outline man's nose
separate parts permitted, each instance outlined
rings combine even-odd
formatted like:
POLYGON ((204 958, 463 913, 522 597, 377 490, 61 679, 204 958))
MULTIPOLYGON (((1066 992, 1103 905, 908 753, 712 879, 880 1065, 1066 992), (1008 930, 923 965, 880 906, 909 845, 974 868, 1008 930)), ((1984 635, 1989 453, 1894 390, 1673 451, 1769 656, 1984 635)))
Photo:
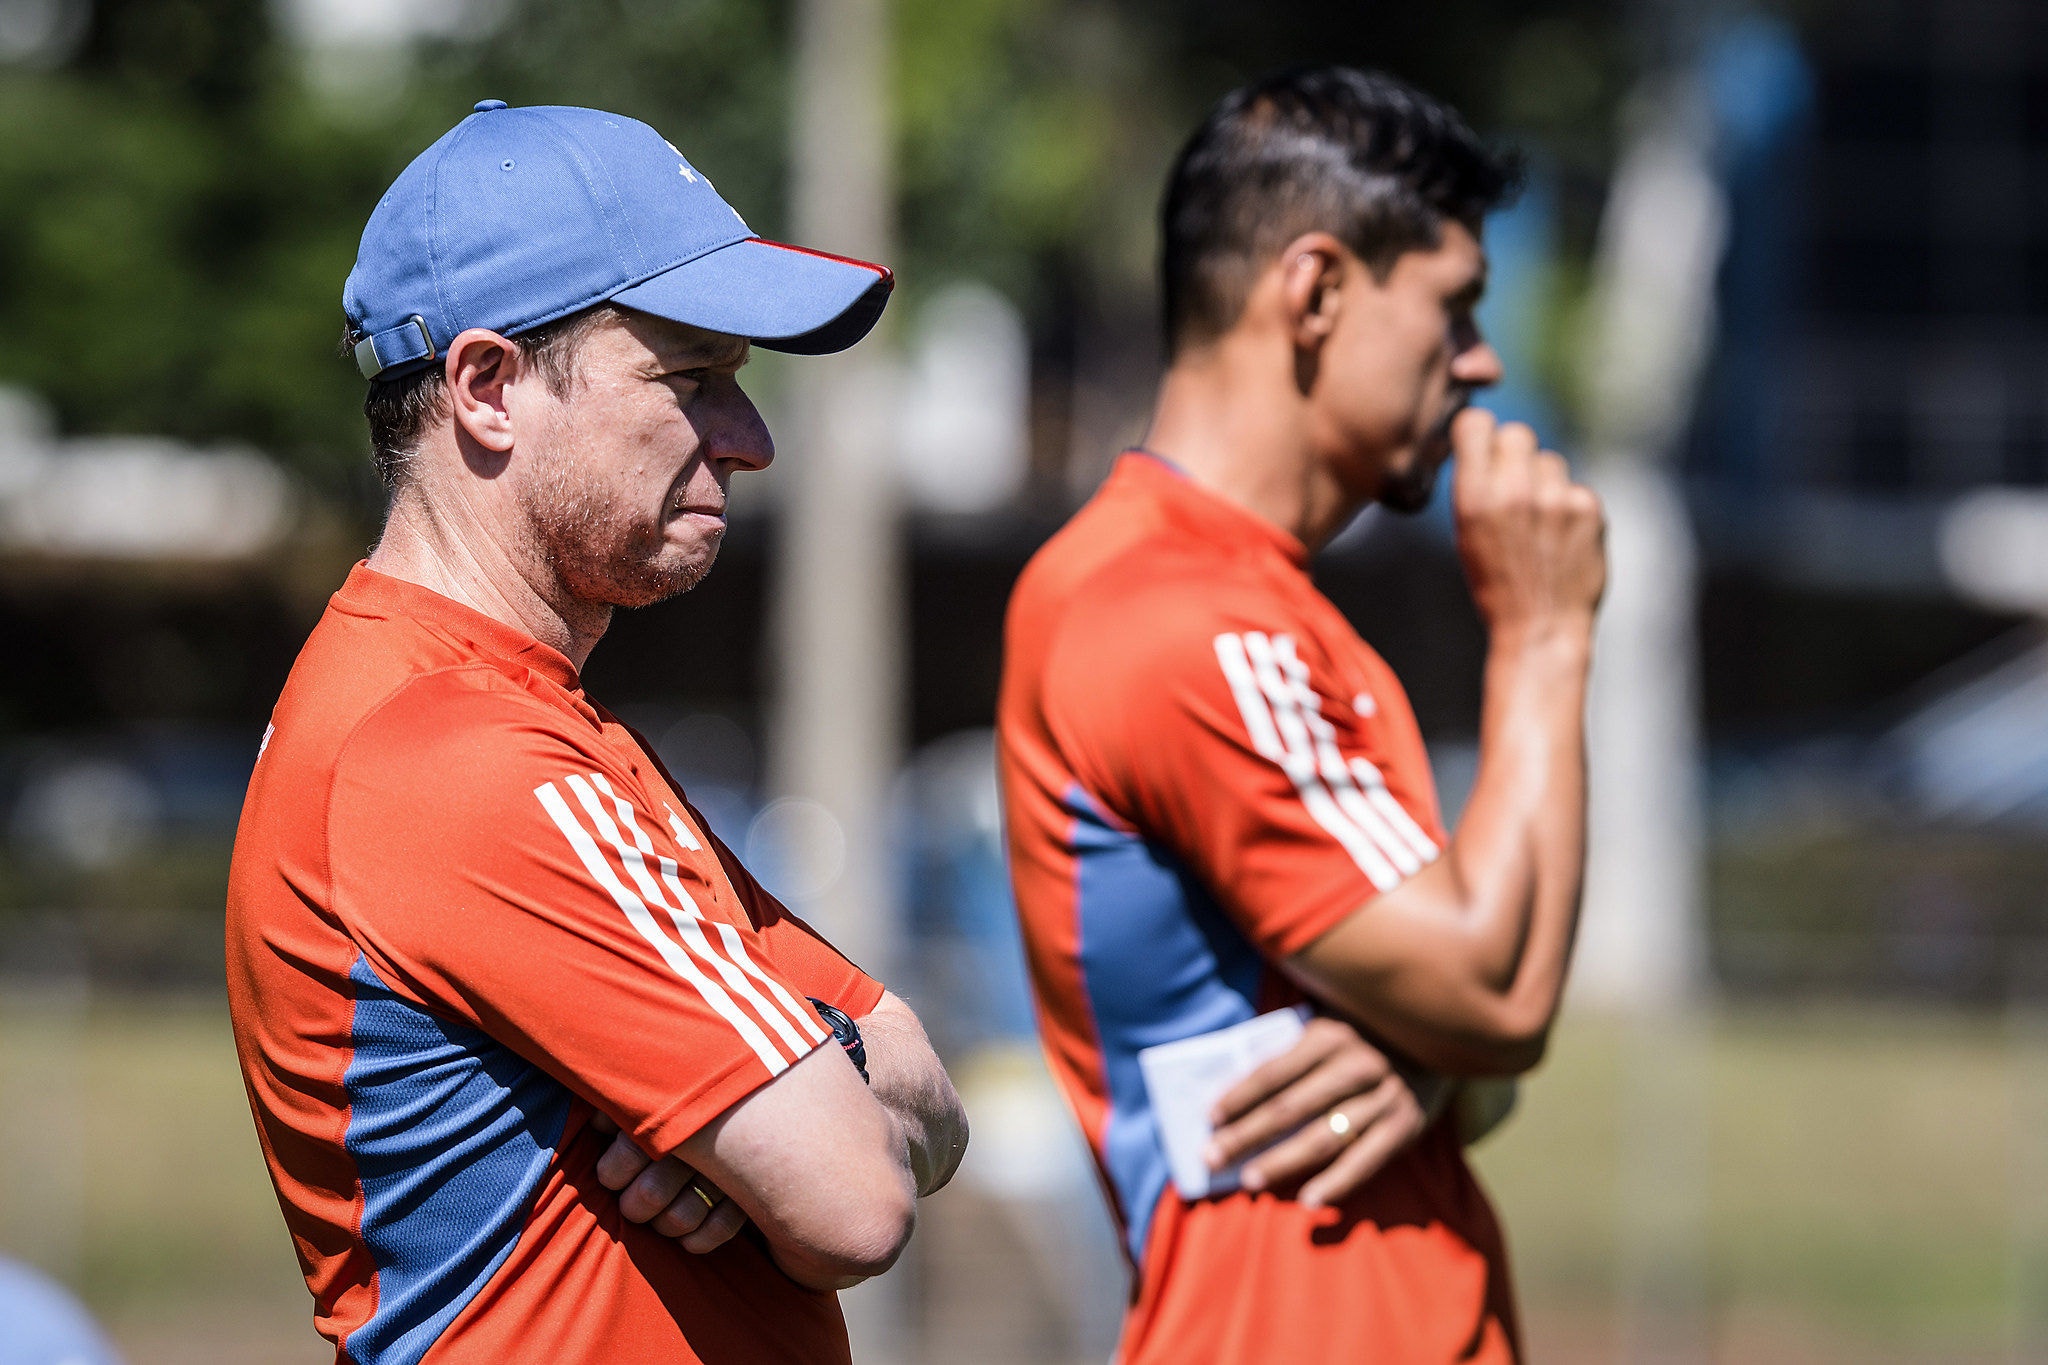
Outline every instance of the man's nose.
POLYGON ((1499 355, 1489 343, 1483 340, 1476 340, 1457 354, 1452 361, 1451 374, 1456 381, 1471 388, 1480 388, 1498 384, 1504 375, 1504 367, 1499 355))
POLYGON ((719 404, 718 419, 712 424, 709 443, 712 458, 734 469, 759 470, 769 466, 774 456, 774 443, 763 419, 750 398, 734 384, 725 402, 719 404))

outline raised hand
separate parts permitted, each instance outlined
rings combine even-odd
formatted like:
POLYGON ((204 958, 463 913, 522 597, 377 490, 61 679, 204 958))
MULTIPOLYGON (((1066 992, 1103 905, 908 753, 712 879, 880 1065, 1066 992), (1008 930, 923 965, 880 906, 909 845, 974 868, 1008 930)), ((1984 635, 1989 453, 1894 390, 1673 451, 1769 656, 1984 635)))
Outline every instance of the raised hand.
POLYGON ((1540 448, 1535 432, 1521 423, 1498 424, 1492 414, 1474 407, 1461 413, 1452 426, 1455 467, 1453 502, 1461 558, 1481 617, 1496 631, 1562 625, 1589 627, 1605 586, 1604 517, 1598 497, 1573 479, 1562 457, 1540 448))

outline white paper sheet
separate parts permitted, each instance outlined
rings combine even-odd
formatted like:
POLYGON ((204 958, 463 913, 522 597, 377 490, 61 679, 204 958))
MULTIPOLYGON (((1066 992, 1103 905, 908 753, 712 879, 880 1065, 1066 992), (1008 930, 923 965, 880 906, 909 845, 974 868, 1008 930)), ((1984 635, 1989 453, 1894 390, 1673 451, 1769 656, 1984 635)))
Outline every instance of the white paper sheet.
POLYGON ((1234 1191, 1240 1185, 1237 1166, 1211 1173, 1201 1155, 1213 1132, 1208 1116, 1213 1105, 1229 1087, 1265 1061, 1286 1051, 1300 1038, 1310 1013, 1305 1005, 1261 1015, 1225 1029, 1140 1050, 1138 1060, 1175 1185, 1182 1198, 1193 1200, 1234 1191))

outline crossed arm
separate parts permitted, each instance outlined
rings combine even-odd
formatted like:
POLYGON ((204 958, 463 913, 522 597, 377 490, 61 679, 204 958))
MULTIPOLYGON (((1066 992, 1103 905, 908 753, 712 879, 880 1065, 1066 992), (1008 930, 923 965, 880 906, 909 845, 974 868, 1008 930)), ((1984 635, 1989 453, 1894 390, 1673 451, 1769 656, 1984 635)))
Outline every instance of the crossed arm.
POLYGON ((710 1252, 752 1221, 782 1269, 800 1284, 821 1291, 843 1289, 888 1269, 904 1249, 915 1221, 915 1201, 948 1182, 966 1149, 967 1122, 957 1096, 916 1017, 898 997, 886 993, 873 1011, 859 1020, 872 1085, 865 1084, 837 1046, 820 1047, 722 1114, 672 1152, 655 1161, 620 1133, 597 1165, 600 1182, 619 1193, 623 1215, 678 1240, 689 1252, 710 1252))
POLYGON ((1578 907, 1584 848, 1583 708, 1590 621, 1586 627, 1496 631, 1488 664, 1479 773, 1470 803, 1444 857, 1350 915, 1282 965, 1337 1018, 1317 1018, 1297 1047, 1259 1068, 1219 1101, 1210 1164, 1220 1168, 1251 1156, 1242 1176, 1250 1189, 1303 1178, 1299 1199, 1311 1207, 1345 1198, 1418 1134, 1450 1094, 1441 1076, 1517 1075, 1540 1061, 1563 986, 1578 907), (1368 1035, 1440 1074, 1403 1077, 1368 1035), (1349 1122, 1350 1138, 1313 1119, 1340 1111, 1349 1122))
POLYGON ((1444 856, 1396 888, 1373 899, 1281 965, 1336 1017, 1316 1018, 1298 1045, 1254 1071, 1220 1100, 1209 1161, 1217 1169, 1246 1160, 1242 1180, 1252 1190, 1299 1181, 1299 1201, 1312 1208, 1346 1199, 1417 1135, 1452 1094, 1442 1076, 1507 1075, 1529 1070, 1540 1058, 1562 989, 1579 899, 1584 840, 1583 716, 1591 610, 1582 619, 1496 627, 1487 670, 1479 775, 1465 815, 1444 856), (1375 1039, 1440 1074, 1400 1075, 1375 1039), (1316 1119, 1341 1113, 1348 1123, 1342 1132, 1316 1119))

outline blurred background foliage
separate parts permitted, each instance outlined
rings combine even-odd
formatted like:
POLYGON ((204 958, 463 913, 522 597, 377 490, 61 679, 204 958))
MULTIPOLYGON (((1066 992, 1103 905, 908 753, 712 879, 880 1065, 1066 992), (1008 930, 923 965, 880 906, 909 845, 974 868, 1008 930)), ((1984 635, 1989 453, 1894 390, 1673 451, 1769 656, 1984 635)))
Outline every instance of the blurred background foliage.
MULTIPOLYGON (((32 57, 0 68, 0 379, 43 394, 66 434, 141 432, 252 443, 367 515, 376 502, 362 465, 358 378, 337 355, 340 286, 374 197, 404 163, 485 95, 520 103, 600 102, 661 127, 767 235, 784 228, 792 5, 632 0, 504 0, 407 49, 303 51, 265 0, 107 0, 82 9, 83 31, 55 35, 32 57)), ((1037 360, 1059 363, 1092 310, 1139 311, 1149 297, 1154 206, 1162 167, 1203 107, 1230 84, 1311 51, 1389 66, 1454 100, 1484 129, 1536 135, 1579 193, 1564 216, 1581 249, 1590 238, 1627 56, 1612 0, 1533 8, 1505 0, 1414 6, 1176 4, 1155 0, 901 0, 895 78, 902 249, 898 266, 908 294, 968 274, 1004 289, 1026 312, 1037 360)))

